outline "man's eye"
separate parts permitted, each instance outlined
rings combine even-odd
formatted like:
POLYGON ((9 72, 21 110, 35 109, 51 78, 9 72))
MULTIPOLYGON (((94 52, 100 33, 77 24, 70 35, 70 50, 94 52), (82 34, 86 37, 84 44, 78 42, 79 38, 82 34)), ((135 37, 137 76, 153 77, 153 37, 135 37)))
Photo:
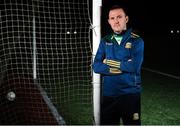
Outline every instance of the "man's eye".
POLYGON ((116 17, 119 19, 122 17, 120 16, 116 17))

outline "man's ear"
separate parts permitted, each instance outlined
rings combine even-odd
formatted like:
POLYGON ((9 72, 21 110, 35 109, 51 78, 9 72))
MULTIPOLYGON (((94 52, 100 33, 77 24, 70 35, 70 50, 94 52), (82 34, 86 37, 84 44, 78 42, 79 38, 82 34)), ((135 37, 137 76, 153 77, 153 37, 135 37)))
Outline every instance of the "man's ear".
POLYGON ((128 15, 127 17, 126 15, 126 23, 128 23, 129 19, 128 15))
POLYGON ((110 25, 110 21, 108 17, 108 22, 110 25))

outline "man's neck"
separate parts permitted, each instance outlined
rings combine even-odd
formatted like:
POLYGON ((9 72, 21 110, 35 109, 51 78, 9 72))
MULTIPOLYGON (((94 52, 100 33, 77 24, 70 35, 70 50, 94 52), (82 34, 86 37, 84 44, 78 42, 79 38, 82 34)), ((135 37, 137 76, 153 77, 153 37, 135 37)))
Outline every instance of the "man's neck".
POLYGON ((120 32, 114 32, 114 34, 118 35, 122 35, 127 31, 125 30, 124 30, 120 32))

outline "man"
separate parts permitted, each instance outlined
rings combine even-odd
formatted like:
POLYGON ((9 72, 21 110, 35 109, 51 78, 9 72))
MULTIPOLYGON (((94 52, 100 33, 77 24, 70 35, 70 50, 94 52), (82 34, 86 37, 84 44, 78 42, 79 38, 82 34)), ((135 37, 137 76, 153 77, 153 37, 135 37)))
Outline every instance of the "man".
POLYGON ((140 125, 140 107, 141 77, 140 73, 143 60, 144 44, 143 40, 137 35, 132 32, 132 29, 127 29, 127 25, 129 18, 126 14, 124 8, 116 5, 111 8, 109 12, 109 16, 108 21, 113 31, 113 33, 102 38, 93 64, 93 68, 95 72, 102 75, 102 81, 103 85, 102 91, 101 114, 101 125, 120 125, 120 119, 122 119, 124 125, 140 125))

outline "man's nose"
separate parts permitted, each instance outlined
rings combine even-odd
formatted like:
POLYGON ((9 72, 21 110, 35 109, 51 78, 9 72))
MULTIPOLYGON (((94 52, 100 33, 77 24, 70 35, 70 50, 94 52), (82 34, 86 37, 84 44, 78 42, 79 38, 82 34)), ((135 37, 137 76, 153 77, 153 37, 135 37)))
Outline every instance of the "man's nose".
POLYGON ((115 23, 119 23, 118 19, 116 17, 115 22, 115 23))

